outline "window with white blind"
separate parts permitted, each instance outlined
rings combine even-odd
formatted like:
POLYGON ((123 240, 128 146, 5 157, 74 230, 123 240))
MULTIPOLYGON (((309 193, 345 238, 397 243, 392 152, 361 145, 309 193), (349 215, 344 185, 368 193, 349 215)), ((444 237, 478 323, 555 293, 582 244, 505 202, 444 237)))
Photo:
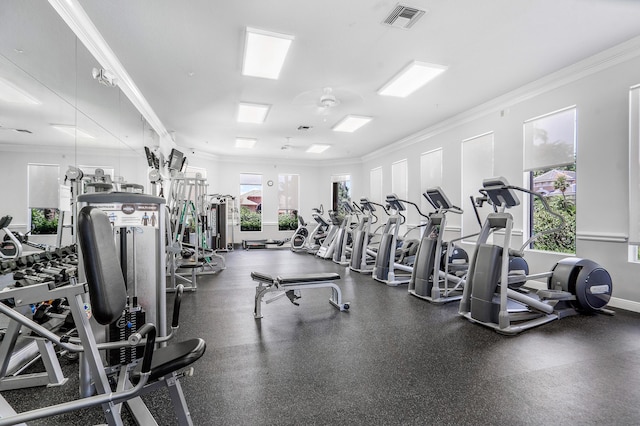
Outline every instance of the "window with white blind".
POLYGON ((371 201, 378 203, 382 203, 384 199, 382 192, 383 176, 382 167, 371 169, 370 174, 370 188, 369 197, 371 201))
POLYGON ((28 207, 30 210, 29 220, 30 218, 29 230, 34 234, 56 234, 57 232, 59 213, 59 186, 60 166, 56 164, 27 164, 28 172, 27 171, 28 184, 28 207))
MULTIPOLYGON (((460 205, 463 209, 471 208, 469 197, 476 197, 480 196, 479 189, 481 189, 483 180, 494 175, 494 133, 490 132, 473 137, 462 141, 462 199, 460 205)), ((462 235, 470 235, 479 232, 480 227, 476 215, 471 211, 468 215, 465 210, 462 220, 462 235)), ((479 210, 480 217, 483 218, 492 211, 490 206, 486 203, 479 210)), ((475 237, 470 237, 468 241, 475 241, 475 237)))
MULTIPOLYGON (((420 185, 421 195, 429 188, 442 186, 442 147, 434 150, 421 154, 420 161, 420 185)), ((427 200, 421 196, 421 200, 420 207, 422 211, 426 213, 431 207, 427 200)))
POLYGON ((640 262, 640 255, 639 251, 640 241, 640 85, 630 88, 629 99, 629 205, 629 261, 634 262, 640 262))
POLYGON ((404 159, 393 163, 391 167, 392 173, 392 193, 396 194, 399 199, 407 200, 408 194, 408 164, 406 159, 404 159))
MULTIPOLYGON (((527 120, 524 124, 524 148, 523 169, 530 189, 543 195, 552 210, 561 215, 565 221, 564 227, 555 232, 542 235, 532 243, 530 248, 538 250, 567 253, 575 253, 576 209, 576 191, 577 183, 575 145, 576 147, 576 107, 572 106, 527 120)), ((535 235, 559 225, 559 221, 545 211, 538 197, 530 196, 528 200, 528 236, 535 235)))

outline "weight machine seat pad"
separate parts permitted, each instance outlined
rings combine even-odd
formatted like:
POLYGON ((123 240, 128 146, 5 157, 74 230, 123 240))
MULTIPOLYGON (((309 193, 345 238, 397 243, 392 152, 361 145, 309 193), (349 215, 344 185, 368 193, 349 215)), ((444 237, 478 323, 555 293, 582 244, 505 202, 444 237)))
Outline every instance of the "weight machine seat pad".
POLYGON ((264 273, 258 272, 251 272, 251 278, 258 281, 271 283, 272 285, 275 281, 275 278, 270 275, 264 273))
MULTIPOLYGON (((204 340, 200 338, 196 338, 162 347, 154 350, 149 381, 155 380, 186 367, 202 357, 206 349, 206 344, 204 340)), ((140 377, 140 371, 143 363, 139 363, 132 373, 131 377, 132 383, 136 384, 140 377)))
POLYGON ((336 273, 308 273, 310 274, 286 275, 279 275, 277 278, 278 282, 283 285, 288 285, 308 283, 312 282, 336 280, 340 279, 340 275, 336 273))
POLYGON ((188 269, 200 268, 205 264, 202 262, 189 262, 187 263, 180 263, 176 265, 177 269, 182 269, 180 268, 188 269))
POLYGON ((84 206, 78 214, 78 239, 82 252, 83 261, 90 298, 93 316, 101 325, 108 325, 120 318, 125 307, 127 298, 126 288, 114 242, 112 226, 106 213, 98 208, 91 206, 84 206))

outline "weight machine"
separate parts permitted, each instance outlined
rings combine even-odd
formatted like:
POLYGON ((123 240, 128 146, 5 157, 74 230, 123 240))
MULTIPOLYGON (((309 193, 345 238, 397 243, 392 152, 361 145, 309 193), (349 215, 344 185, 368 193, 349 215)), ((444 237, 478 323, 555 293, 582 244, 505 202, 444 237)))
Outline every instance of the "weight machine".
POLYGON ((192 178, 176 173, 171 179, 167 208, 169 213, 169 220, 167 226, 168 239, 169 243, 167 249, 167 264, 170 281, 169 291, 175 291, 177 280, 187 283, 185 290, 193 291, 197 290, 197 275, 216 273, 226 268, 224 257, 218 254, 210 247, 214 233, 211 218, 212 210, 206 194, 208 185, 205 178, 198 174, 192 178))

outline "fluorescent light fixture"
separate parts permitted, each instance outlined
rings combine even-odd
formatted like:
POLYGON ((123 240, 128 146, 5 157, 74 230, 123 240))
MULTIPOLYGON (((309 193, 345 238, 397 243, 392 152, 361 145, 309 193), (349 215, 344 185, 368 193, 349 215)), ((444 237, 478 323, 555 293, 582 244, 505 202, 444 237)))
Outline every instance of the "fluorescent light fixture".
POLYGON ((271 106, 269 105, 262 104, 244 103, 240 103, 238 109, 237 121, 244 123, 255 123, 260 124, 264 122, 269 111, 271 106))
POLYGON ((257 143, 257 139, 247 138, 236 138, 235 145, 236 148, 245 149, 250 149, 254 148, 255 144, 257 143))
POLYGON ((377 93, 384 96, 406 97, 446 70, 447 66, 426 63, 417 61, 413 61, 397 74, 381 88, 379 89, 377 93))
POLYGON ((332 145, 320 144, 313 144, 305 151, 308 153, 321 153, 330 148, 331 146, 332 145))
POLYGON ((55 129, 72 136, 80 138, 91 139, 95 139, 95 137, 84 130, 75 126, 69 125, 61 125, 55 124, 57 125, 50 125, 55 129))
POLYGON ((248 27, 246 29, 245 47, 242 70, 242 75, 274 79, 278 79, 282 67, 291 43, 295 37, 290 35, 266 31, 248 27))
POLYGON ((36 99, 26 92, 13 84, 3 79, 0 79, 0 101, 11 103, 19 103, 37 105, 42 103, 36 99))
POLYGON ((334 125, 332 129, 339 132, 354 132, 372 120, 372 117, 360 116, 352 115, 348 115, 335 125, 334 125))

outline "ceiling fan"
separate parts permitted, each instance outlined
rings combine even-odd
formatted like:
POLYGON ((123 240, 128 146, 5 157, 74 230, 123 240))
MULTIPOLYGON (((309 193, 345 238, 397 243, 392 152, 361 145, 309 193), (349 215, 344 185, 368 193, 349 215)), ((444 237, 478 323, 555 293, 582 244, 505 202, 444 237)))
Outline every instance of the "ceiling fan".
POLYGON ((0 125, 0 130, 14 131, 20 133, 26 133, 31 134, 34 133, 30 131, 30 130, 18 128, 11 128, 0 125))
POLYGON ((363 100, 362 96, 351 90, 341 88, 323 87, 325 88, 311 90, 303 92, 296 96, 293 101, 293 105, 313 108, 317 114, 326 115, 339 106, 352 106, 362 102, 363 100))

